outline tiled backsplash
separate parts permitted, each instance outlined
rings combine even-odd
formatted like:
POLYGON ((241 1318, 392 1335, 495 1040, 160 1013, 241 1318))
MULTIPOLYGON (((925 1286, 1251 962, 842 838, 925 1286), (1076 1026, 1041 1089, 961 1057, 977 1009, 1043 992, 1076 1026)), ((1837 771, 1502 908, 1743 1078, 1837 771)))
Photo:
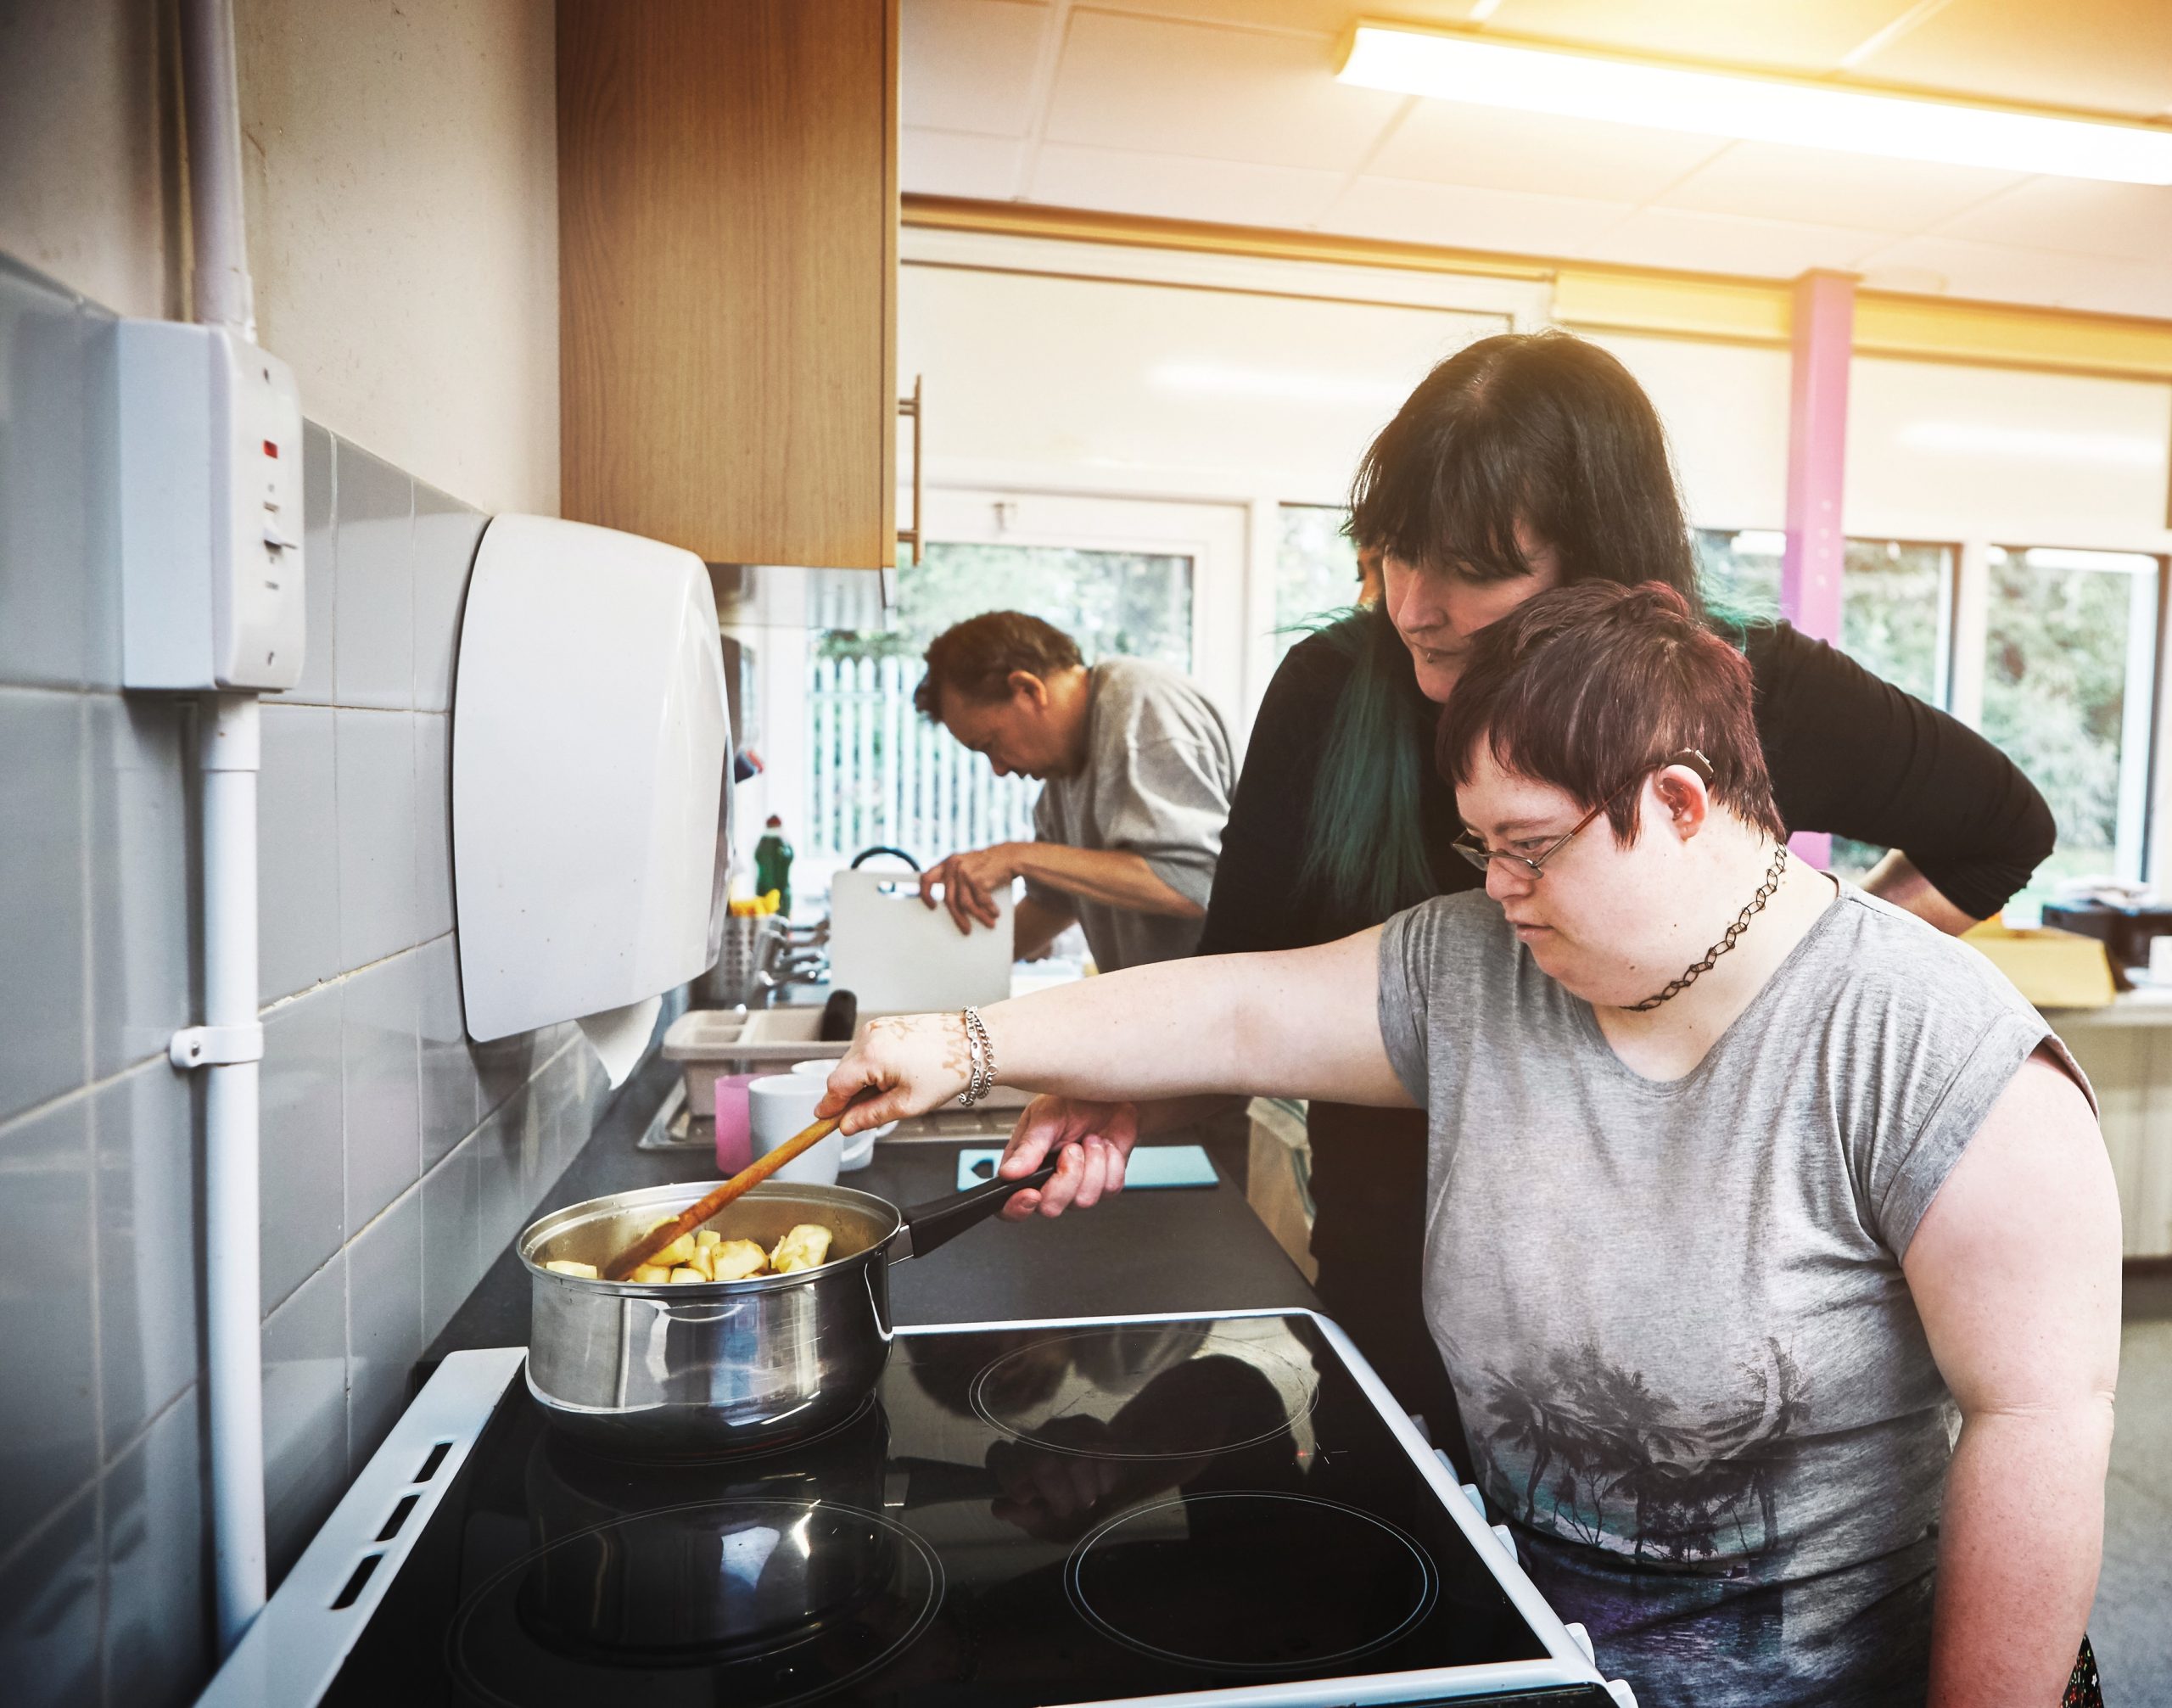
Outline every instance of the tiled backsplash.
MULTIPOLYGON (((119 596, 111 557, 109 316, 0 257, 0 1674, 9 1705, 188 1701, 210 1668, 202 1365, 201 1098, 162 1055, 200 991, 190 707, 119 692, 119 596)), ((271 1567, 283 1574, 405 1403, 410 1368, 588 1134, 606 1094, 601 1071, 571 1027, 473 1046, 462 1028, 449 854, 450 706, 459 608, 484 516, 311 424, 305 442, 309 656, 302 684, 265 702, 260 804, 264 1364, 271 1567)))

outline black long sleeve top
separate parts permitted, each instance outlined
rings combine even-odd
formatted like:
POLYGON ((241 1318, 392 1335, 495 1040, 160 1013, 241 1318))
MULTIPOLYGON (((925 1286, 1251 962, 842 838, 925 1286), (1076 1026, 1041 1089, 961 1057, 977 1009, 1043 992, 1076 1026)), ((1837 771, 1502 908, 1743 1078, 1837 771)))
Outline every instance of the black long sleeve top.
MULTIPOLYGON (((1993 915, 2024 885, 2054 843, 2054 821, 2039 792, 2001 751, 1954 719, 1892 686, 1839 652, 1781 623, 1752 624, 1741 637, 1754 680, 1754 712, 1780 814, 1791 831, 1823 832, 1900 849, 1954 905, 1978 918, 1993 915)), ((1381 921, 1335 907, 1303 875, 1315 777, 1337 700, 1356 667, 1352 657, 1318 635, 1293 647, 1275 675, 1257 718, 1228 823, 1198 954, 1283 949, 1324 943, 1381 921)), ((1437 775, 1429 750, 1420 766, 1420 817, 1436 893, 1478 888, 1485 878, 1450 848, 1463 829, 1452 787, 1437 775)))

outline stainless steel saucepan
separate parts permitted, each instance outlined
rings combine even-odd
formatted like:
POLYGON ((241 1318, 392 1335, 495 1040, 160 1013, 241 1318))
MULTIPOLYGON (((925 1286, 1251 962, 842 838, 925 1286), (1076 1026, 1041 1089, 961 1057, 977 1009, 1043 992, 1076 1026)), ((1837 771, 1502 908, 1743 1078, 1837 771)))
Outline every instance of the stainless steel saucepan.
POLYGON ((904 1212, 876 1196, 842 1186, 763 1183, 708 1224, 726 1239, 748 1238, 769 1249, 796 1223, 820 1223, 834 1236, 828 1261, 809 1271, 710 1283, 648 1284, 596 1280, 547 1271, 546 1263, 566 1258, 601 1267, 662 1217, 683 1210, 718 1183, 680 1183, 592 1199, 542 1217, 523 1233, 516 1247, 530 1275, 532 1319, 525 1380, 556 1425, 602 1451, 652 1459, 731 1454, 817 1434, 850 1415, 871 1394, 886 1365, 893 1332, 886 1278, 890 1263, 926 1253, 997 1211, 1013 1192, 1047 1183, 1054 1163, 1020 1180, 1002 1179, 904 1212))

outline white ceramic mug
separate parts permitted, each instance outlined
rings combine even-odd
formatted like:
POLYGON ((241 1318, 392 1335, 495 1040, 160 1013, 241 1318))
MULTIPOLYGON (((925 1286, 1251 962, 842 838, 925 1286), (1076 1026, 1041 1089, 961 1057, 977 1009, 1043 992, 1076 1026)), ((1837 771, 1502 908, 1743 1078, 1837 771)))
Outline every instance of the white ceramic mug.
MULTIPOLYGON (((852 1136, 841 1153, 839 1168, 841 1173, 852 1172, 865 1168, 873 1160, 875 1142, 894 1130, 898 1123, 893 1122, 852 1136)), ((837 1064, 837 1059, 826 1058, 804 1061, 793 1064, 790 1071, 794 1074, 808 1077, 819 1084, 824 1083, 837 1064)))
MULTIPOLYGON (((782 1145, 815 1120, 814 1109, 823 1094, 823 1081, 807 1075, 784 1072, 753 1079, 747 1087, 752 1155, 758 1158, 782 1145)), ((770 1179, 799 1184, 835 1184, 840 1171, 842 1143, 838 1134, 832 1133, 775 1172, 770 1179)))

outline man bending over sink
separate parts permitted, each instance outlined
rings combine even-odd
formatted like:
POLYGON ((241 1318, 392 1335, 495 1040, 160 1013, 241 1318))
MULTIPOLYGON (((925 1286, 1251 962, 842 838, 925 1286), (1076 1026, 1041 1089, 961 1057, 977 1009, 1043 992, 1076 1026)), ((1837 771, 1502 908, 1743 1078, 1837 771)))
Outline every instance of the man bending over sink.
POLYGON ((1748 667, 1665 586, 1588 582, 1534 597, 1483 631, 1437 742, 1486 889, 1432 900, 1336 944, 1155 965, 965 1014, 880 1020, 831 1078, 824 1112, 877 1087, 845 1120, 850 1132, 1007 1084, 1035 1090, 1001 1168, 1022 1176, 1056 1149, 1060 1172, 1005 1213, 1056 1216, 1122 1187, 1125 1157, 1163 1100, 1218 1091, 1426 1107, 1430 1119, 1425 1297, 1491 1506, 1509 1522, 1539 1588, 1650 1705, 2052 1705, 2089 1666, 2083 1627, 2096 1586, 2119 1336, 2119 1229, 2115 1193, 2086 1084, 2057 1039, 1988 961, 1917 919, 1789 858, 1753 725, 1748 667))
POLYGON ((1044 784, 1033 809, 1034 839, 954 854, 922 875, 920 893, 931 908, 940 897, 961 932, 996 923, 994 897, 1022 878, 1026 893, 1013 917, 1014 959, 1036 959, 1067 926, 1077 921, 1102 972, 1190 955, 1201 936, 1235 776, 1231 747, 1218 709, 1187 676, 1155 661, 1116 657, 1088 667, 1070 636, 1028 613, 999 610, 957 624, 931 643, 915 705, 966 748, 986 757, 998 777, 1022 773, 1044 784))

